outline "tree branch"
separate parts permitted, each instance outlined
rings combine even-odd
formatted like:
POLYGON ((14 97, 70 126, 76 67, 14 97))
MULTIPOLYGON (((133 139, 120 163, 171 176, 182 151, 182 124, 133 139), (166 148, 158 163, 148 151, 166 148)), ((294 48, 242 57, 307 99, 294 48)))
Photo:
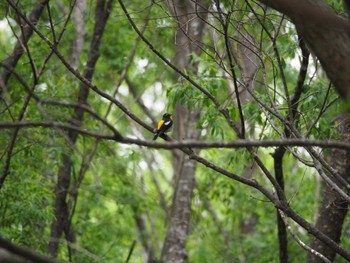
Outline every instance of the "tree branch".
POLYGON ((14 254, 22 257, 37 263, 57 263, 59 262, 55 260, 47 257, 42 256, 28 249, 19 246, 14 244, 8 240, 0 236, 0 246, 8 251, 12 252, 14 254))
POLYGON ((279 214, 280 214, 281 218, 286 226, 288 230, 291 235, 302 248, 320 258, 323 262, 330 263, 332 262, 329 260, 323 255, 317 251, 306 245, 305 242, 302 241, 292 229, 288 222, 286 217, 282 210, 278 210, 279 214))
MULTIPOLYGON (((24 48, 23 44, 28 42, 33 32, 33 28, 29 27, 24 27, 26 28, 23 28, 21 37, 18 40, 14 49, 12 53, 3 63, 8 66, 11 70, 5 69, 4 70, 0 77, 0 96, 2 92, 2 91, 11 75, 12 70, 14 69, 18 61, 23 54, 24 50, 24 48)), ((28 20, 34 25, 36 24, 40 17, 42 12, 49 0, 38 0, 30 15, 29 16, 28 20)))
MULTIPOLYGON (((152 132, 155 130, 151 127, 150 127, 144 122, 139 118, 132 113, 132 112, 116 99, 112 96, 104 92, 94 85, 78 71, 74 69, 59 51, 55 45, 39 30, 37 28, 23 13, 19 12, 19 14, 23 20, 25 20, 28 25, 36 32, 41 39, 43 39, 50 48, 56 55, 65 67, 78 79, 84 84, 96 93, 108 100, 112 102, 118 107, 126 114, 132 119, 138 123, 146 129, 152 132)), ((19 10, 15 3, 11 0, 6 0, 15 11, 19 10)))
POLYGON ((339 149, 350 150, 350 143, 337 140, 320 140, 298 139, 281 139, 259 140, 246 140, 224 141, 199 141, 187 140, 179 142, 173 140, 166 143, 162 143, 151 141, 146 141, 128 137, 124 137, 119 133, 115 135, 111 135, 94 132, 81 127, 76 126, 59 122, 49 121, 21 121, 19 122, 0 122, 0 129, 12 129, 17 127, 24 128, 44 127, 45 128, 56 128, 66 130, 71 130, 76 131, 82 135, 98 138, 98 139, 111 140, 126 144, 132 144, 154 148, 163 149, 168 149, 195 148, 205 149, 212 148, 233 148, 256 147, 265 147, 263 148, 272 147, 284 146, 295 147, 308 147, 335 148, 339 149))
POLYGON ((344 100, 349 100, 349 89, 350 79, 348 78, 350 71, 350 63, 349 59, 350 53, 347 48, 350 42, 350 25, 349 20, 335 14, 326 1, 321 0, 307 1, 281 0, 276 0, 272 1, 266 0, 258 0, 262 3, 288 16, 295 25, 298 31, 304 38, 308 44, 310 49, 318 58, 327 75, 334 85, 337 91, 344 100))

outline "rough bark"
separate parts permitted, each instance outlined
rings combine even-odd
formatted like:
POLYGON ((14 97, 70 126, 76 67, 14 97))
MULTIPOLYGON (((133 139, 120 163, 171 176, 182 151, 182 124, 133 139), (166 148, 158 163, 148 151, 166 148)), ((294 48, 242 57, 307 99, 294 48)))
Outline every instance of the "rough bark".
MULTIPOLYGON (((55 191, 55 219, 51 226, 51 231, 48 249, 48 253, 53 256, 57 255, 60 238, 64 231, 67 239, 71 242, 74 242, 74 236, 70 226, 70 217, 68 209, 67 199, 71 178, 72 160, 68 154, 63 154, 62 158, 63 161, 58 173, 58 179, 55 191)), ((88 55, 88 60, 84 72, 84 77, 90 81, 93 77, 95 66, 99 57, 99 47, 105 26, 111 10, 113 0, 109 0, 106 4, 106 0, 100 0, 96 2, 95 19, 95 25, 91 43, 88 55)), ((86 104, 89 92, 88 88, 85 84, 81 83, 78 95, 78 104, 86 104)), ((84 110, 76 107, 74 116, 72 121, 78 125, 83 121, 83 116, 84 110)), ((78 133, 74 131, 70 131, 68 134, 68 145, 74 145, 77 140, 78 133)))
MULTIPOLYGON (((237 43, 237 46, 234 52, 237 58, 237 64, 240 70, 242 79, 244 85, 240 88, 239 92, 239 96, 242 104, 253 101, 253 99, 247 89, 251 91, 255 90, 255 78, 259 67, 255 51, 259 50, 256 45, 256 41, 253 36, 249 34, 243 30, 239 27, 238 29, 240 32, 235 33, 235 37, 241 42, 237 43)), ((231 86, 230 90, 233 95, 234 93, 234 88, 231 86)))
MULTIPOLYGON (((23 27, 23 34, 19 38, 11 55, 2 62, 6 67, 4 67, 2 72, 0 76, 0 98, 4 90, 13 70, 17 64, 17 63, 21 57, 25 52, 24 47, 24 43, 28 42, 33 32, 32 28, 21 23, 25 22, 22 20, 20 20, 21 25, 19 26, 23 27)), ((38 0, 36 4, 31 12, 29 16, 29 20, 34 24, 36 24, 40 17, 44 8, 45 8, 49 0, 38 0)))
POLYGON ((350 22, 344 18, 336 15, 328 5, 326 1, 320 0, 294 1, 296 0, 277 0, 275 1, 261 0, 259 1, 265 4, 288 16, 295 25, 298 31, 303 37, 307 43, 311 51, 316 55, 327 75, 334 85, 341 97, 347 100, 349 99, 350 81, 350 22))
POLYGON ((77 0, 75 4, 75 6, 72 18, 74 24, 75 32, 75 36, 76 36, 73 42, 71 56, 71 62, 72 67, 76 69, 80 63, 80 55, 82 51, 85 37, 85 25, 84 16, 85 10, 87 6, 87 1, 85 0, 77 0))
MULTIPOLYGON (((348 209, 349 203, 345 200, 335 191, 334 191, 330 185, 325 185, 323 200, 320 208, 316 226, 319 230, 336 242, 339 243, 342 231, 343 223, 348 209)), ((350 152, 348 151, 337 149, 333 149, 331 159, 334 167, 343 178, 349 182, 350 182, 350 152)), ((317 238, 313 238, 311 245, 311 248, 321 253, 331 261, 333 261, 336 255, 335 251, 317 238)), ((341 139, 346 142, 350 142, 350 119, 344 116, 338 118, 339 125, 338 128, 341 135, 341 139)), ((319 258, 312 254, 308 254, 308 262, 314 263, 319 262, 319 258)), ((345 187, 341 188, 346 191, 345 187)))
MULTIPOLYGON (((169 221, 167 227, 167 232, 162 251, 161 262, 183 262, 187 257, 187 253, 185 249, 186 242, 189 232, 191 206, 193 191, 195 184, 195 178, 196 162, 192 161, 180 151, 175 151, 174 158, 175 186, 171 211, 169 221)), ((201 50, 201 41, 206 18, 206 12, 203 12, 204 1, 193 1, 169 0, 167 3, 168 7, 177 20, 178 26, 175 38, 176 54, 174 62, 181 71, 185 69, 190 72, 196 73, 198 65, 191 63, 191 54, 200 54, 201 50)), ((190 139, 198 139, 200 132, 194 127, 199 119, 199 109, 189 110, 185 106, 177 103, 174 116, 175 116, 174 135, 177 140, 190 139)))

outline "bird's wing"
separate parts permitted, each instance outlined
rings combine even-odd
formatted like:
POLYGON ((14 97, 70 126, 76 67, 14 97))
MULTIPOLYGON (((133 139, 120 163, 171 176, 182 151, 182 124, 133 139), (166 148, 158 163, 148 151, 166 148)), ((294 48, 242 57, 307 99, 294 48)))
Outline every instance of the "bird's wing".
POLYGON ((157 130, 158 132, 162 126, 164 122, 164 120, 160 120, 158 123, 157 130))

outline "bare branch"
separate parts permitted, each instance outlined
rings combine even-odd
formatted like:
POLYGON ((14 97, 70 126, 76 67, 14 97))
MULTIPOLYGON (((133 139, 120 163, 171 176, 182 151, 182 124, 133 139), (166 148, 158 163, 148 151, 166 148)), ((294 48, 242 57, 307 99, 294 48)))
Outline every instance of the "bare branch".
MULTIPOLYGON (((28 42, 33 32, 33 28, 29 27, 25 27, 22 32, 22 36, 20 38, 17 42, 15 47, 12 53, 3 63, 7 65, 10 69, 11 70, 5 69, 3 72, 0 77, 0 96, 1 94, 2 88, 4 88, 7 82, 11 75, 12 70, 14 69, 21 56, 22 56, 24 51, 24 47, 23 44, 28 42)), ((46 5, 49 1, 47 0, 38 0, 37 3, 33 9, 28 19, 34 25, 36 24, 40 17, 42 12, 46 5)))
POLYGON ((16 122, 0 123, 0 128, 4 128, 29 127, 37 127, 54 128, 75 131, 83 135, 85 135, 101 139, 113 140, 118 137, 122 138, 118 136, 116 137, 114 136, 97 133, 92 132, 80 127, 68 124, 60 123, 61 122, 47 121, 23 121, 21 122, 16 122))
POLYGON ((350 143, 336 140, 320 140, 298 139, 282 139, 260 140, 246 140, 224 141, 198 141, 188 140, 177 142, 171 139, 171 141, 166 143, 160 143, 152 141, 147 141, 126 137, 122 137, 120 133, 113 135, 98 133, 79 127, 72 125, 58 122, 48 121, 21 121, 19 122, 0 122, 0 129, 7 129, 19 127, 22 128, 38 127, 53 128, 68 130, 73 130, 78 132, 82 135, 98 138, 98 139, 113 140, 121 143, 138 145, 161 149, 166 149, 195 148, 207 149, 210 148, 232 148, 255 147, 276 147, 280 146, 299 147, 308 147, 335 148, 339 149, 350 150, 350 143))
POLYGON ((57 263, 59 262, 55 260, 47 257, 42 256, 28 249, 19 246, 14 244, 8 240, 0 236, 0 247, 1 247, 11 252, 16 255, 20 256, 33 262, 42 263, 57 263))

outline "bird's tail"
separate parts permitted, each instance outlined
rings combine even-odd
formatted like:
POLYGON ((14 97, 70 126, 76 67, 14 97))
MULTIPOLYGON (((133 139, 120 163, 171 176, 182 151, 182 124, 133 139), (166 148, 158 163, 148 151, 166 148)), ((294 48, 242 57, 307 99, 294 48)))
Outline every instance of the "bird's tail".
POLYGON ((156 140, 157 139, 159 134, 157 133, 155 133, 153 140, 156 140))

